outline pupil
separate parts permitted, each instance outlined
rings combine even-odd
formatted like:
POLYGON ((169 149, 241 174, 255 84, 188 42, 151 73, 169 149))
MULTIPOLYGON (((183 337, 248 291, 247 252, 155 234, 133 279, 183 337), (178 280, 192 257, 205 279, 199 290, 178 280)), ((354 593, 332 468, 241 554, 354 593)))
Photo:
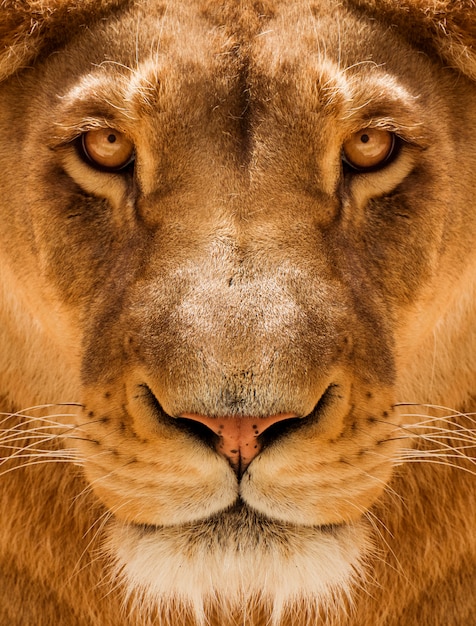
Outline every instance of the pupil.
POLYGON ((108 135, 107 139, 109 143, 114 143, 116 140, 117 139, 115 135, 113 134, 109 134, 111 135, 108 135))
POLYGON ((362 144, 363 143, 367 143, 369 140, 370 139, 368 135, 367 134, 363 134, 360 139, 361 139, 362 144))

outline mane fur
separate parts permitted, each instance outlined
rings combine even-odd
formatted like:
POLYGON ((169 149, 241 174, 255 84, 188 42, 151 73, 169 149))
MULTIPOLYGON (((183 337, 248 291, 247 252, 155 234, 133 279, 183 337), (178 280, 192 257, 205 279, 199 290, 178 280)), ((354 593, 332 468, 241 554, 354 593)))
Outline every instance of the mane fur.
POLYGON ((447 63, 476 80, 476 0, 401 0, 349 0, 350 4, 364 11, 368 15, 387 23, 390 27, 398 29, 409 40, 430 53, 435 52, 447 63))
POLYGON ((17 70, 31 63, 41 54, 47 54, 61 46, 63 42, 68 41, 75 33, 119 8, 125 6, 128 0, 51 0, 2 0, 0 7, 0 81, 4 79, 17 70))

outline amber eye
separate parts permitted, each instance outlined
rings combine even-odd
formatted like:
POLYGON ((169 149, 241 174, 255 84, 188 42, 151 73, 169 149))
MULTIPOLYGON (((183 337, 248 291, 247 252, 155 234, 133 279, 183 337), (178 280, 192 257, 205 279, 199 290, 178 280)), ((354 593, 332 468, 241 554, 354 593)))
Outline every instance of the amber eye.
POLYGON ((346 164, 356 171, 363 172, 376 170, 389 163, 396 152, 397 143, 395 134, 389 131, 375 128, 366 128, 355 133, 343 144, 343 159, 346 164))
POLYGON ((122 133, 114 129, 105 128, 86 132, 81 135, 79 148, 81 156, 91 165, 101 170, 115 172, 122 170, 128 166, 134 159, 134 144, 122 133))

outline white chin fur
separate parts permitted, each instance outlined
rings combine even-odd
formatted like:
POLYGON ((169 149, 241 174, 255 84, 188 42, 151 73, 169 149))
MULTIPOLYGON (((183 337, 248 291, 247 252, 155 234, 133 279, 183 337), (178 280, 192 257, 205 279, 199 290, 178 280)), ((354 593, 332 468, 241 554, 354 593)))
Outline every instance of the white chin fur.
POLYGON ((310 611, 330 608, 350 594, 352 583, 363 575, 361 560, 370 548, 365 529, 359 524, 323 529, 288 525, 267 520, 246 509, 236 509, 196 524, 149 529, 117 522, 111 527, 106 550, 115 563, 112 575, 124 583, 127 597, 140 603, 140 610, 164 615, 163 624, 175 621, 168 619, 178 607, 193 617, 196 624, 205 624, 208 609, 218 608, 224 624, 237 612, 241 614, 240 623, 246 624, 246 607, 264 607, 272 626, 278 625, 284 612, 298 606, 310 611))

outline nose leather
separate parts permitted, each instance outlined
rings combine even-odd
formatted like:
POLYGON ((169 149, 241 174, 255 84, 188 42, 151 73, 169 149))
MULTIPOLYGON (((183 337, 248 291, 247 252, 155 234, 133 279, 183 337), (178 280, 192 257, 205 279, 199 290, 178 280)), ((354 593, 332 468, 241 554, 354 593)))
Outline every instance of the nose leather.
POLYGON ((292 413, 285 413, 267 417, 211 417, 195 414, 184 414, 180 417, 196 421, 207 427, 220 438, 216 448, 219 453, 226 457, 234 468, 243 471, 259 453, 262 447, 258 437, 268 428, 277 423, 298 416, 292 413))

